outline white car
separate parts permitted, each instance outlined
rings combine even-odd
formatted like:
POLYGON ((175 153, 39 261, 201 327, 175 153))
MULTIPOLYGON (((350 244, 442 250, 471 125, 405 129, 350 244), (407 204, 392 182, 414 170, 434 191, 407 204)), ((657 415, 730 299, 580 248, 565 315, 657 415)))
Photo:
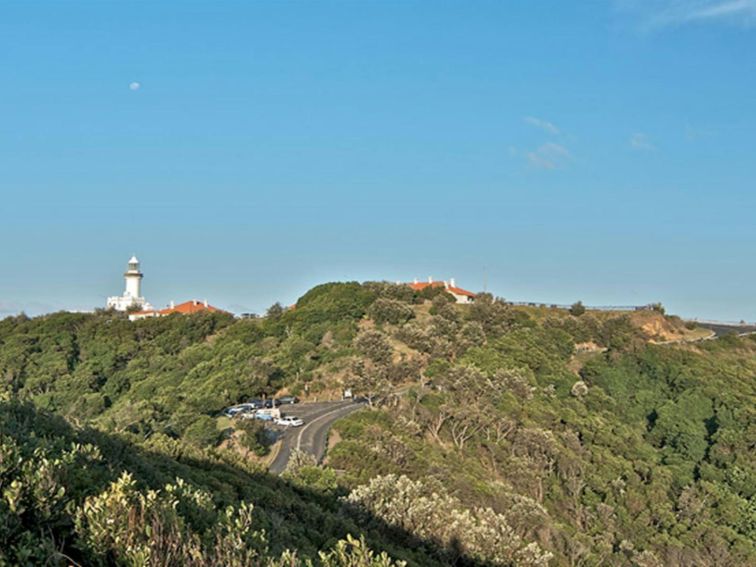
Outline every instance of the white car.
POLYGON ((297 427, 301 426, 305 423, 301 418, 294 416, 285 416, 276 420, 277 425, 286 426, 297 427))

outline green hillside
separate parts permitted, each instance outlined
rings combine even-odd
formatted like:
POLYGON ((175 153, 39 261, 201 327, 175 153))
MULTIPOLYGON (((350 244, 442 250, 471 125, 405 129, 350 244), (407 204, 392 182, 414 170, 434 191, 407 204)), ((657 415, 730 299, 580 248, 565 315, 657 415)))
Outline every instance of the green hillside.
POLYGON ((640 316, 518 309, 484 294, 471 306, 454 305, 439 288, 417 293, 406 287, 381 283, 320 285, 303 296, 292 310, 273 306, 264 318, 237 320, 222 313, 132 321, 112 312, 6 318, 0 327, 0 564, 243 565, 388 565, 393 559, 412 565, 742 565, 756 562, 755 472, 756 340, 732 337, 703 343, 655 345, 649 341, 688 336, 680 321, 657 312, 640 316), (222 408, 255 396, 291 393, 308 400, 335 397, 346 387, 372 399, 370 406, 336 423, 326 465, 298 464, 279 479, 266 474, 259 458, 272 449, 259 428, 217 417, 222 408))

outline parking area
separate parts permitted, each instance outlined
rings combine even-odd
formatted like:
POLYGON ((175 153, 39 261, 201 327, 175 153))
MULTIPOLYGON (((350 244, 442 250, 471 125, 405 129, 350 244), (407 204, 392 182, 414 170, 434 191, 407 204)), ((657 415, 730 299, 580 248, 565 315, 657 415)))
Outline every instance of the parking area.
POLYGON ((280 445, 277 455, 269 467, 269 471, 274 474, 280 474, 285 470, 292 452, 298 450, 313 455, 319 463, 325 455, 329 430, 335 421, 347 415, 364 407, 363 403, 351 401, 337 401, 335 402, 325 402, 300 404, 293 413, 304 420, 304 426, 295 428, 289 428, 283 431, 279 439, 280 445))
POLYGON ((319 463, 325 455, 329 430, 335 421, 365 406, 364 400, 349 400, 283 404, 267 403, 257 400, 225 408, 222 413, 233 420, 258 419, 265 423, 265 428, 274 435, 279 446, 269 469, 274 474, 280 474, 285 470, 292 452, 296 450, 313 455, 319 463))
POLYGON ((259 419, 272 427, 286 425, 286 423, 277 423, 282 420, 289 422, 294 418, 298 418, 303 421, 296 426, 305 425, 311 418, 319 416, 323 411, 332 408, 336 405, 346 403, 352 403, 349 401, 328 401, 324 402, 295 403, 277 405, 271 404, 263 405, 259 403, 243 403, 225 408, 222 413, 227 417, 234 419, 259 419))

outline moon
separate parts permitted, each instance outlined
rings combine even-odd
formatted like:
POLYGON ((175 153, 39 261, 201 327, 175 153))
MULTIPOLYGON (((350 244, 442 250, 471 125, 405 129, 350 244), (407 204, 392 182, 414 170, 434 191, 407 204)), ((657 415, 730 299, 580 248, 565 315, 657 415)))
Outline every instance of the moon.
POLYGON ((136 91, 140 89, 141 87, 141 83, 137 81, 136 81, 129 83, 129 89, 132 91, 136 91))

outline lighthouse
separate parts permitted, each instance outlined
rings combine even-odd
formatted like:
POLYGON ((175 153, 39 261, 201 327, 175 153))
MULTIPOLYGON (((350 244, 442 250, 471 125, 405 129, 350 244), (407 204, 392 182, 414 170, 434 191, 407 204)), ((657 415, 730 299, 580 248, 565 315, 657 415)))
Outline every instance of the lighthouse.
POLYGON ((132 256, 128 263, 128 268, 124 275, 126 284, 125 289, 125 296, 129 296, 133 298, 137 298, 141 297, 141 282, 143 275, 140 271, 140 265, 136 256, 132 256))
POLYGON ((150 310, 152 307, 141 294, 141 282, 143 275, 140 269, 140 263, 136 256, 132 256, 128 262, 127 269, 124 274, 125 282, 125 290, 122 296, 109 297, 107 301, 107 308, 111 308, 118 311, 126 311, 131 309, 138 310, 150 310))

